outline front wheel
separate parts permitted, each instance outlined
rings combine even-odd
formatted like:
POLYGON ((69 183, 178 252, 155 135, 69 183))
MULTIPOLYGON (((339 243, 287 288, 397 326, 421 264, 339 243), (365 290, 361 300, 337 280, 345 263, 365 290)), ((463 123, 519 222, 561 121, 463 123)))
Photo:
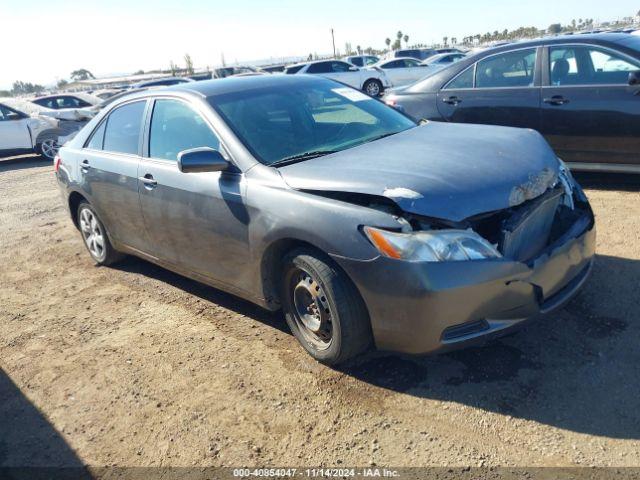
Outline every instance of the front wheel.
POLYGON ((376 79, 369 79, 364 83, 363 90, 367 94, 372 97, 377 97, 382 93, 383 89, 382 83, 376 79))
POLYGON ((294 336, 311 356, 324 364, 333 365, 343 362, 367 350, 373 344, 369 318, 364 303, 355 287, 347 276, 328 257, 309 249, 299 249, 287 255, 284 260, 281 295, 283 308, 286 320, 294 336))
POLYGON ((82 201, 79 205, 77 210, 78 226, 85 245, 92 259, 99 265, 110 265, 122 259, 124 255, 114 249, 110 242, 105 228, 92 206, 87 201, 82 201))

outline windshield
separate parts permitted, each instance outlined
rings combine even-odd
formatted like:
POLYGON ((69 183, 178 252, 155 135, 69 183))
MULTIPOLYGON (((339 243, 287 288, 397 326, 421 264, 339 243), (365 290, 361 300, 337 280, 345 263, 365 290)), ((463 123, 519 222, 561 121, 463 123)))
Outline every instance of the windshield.
POLYGON ((355 89, 327 80, 320 80, 312 82, 287 82, 280 85, 241 91, 211 97, 207 100, 225 120, 234 132, 260 162, 269 165, 297 158, 301 160, 349 148, 414 127, 415 123, 397 111, 355 89))

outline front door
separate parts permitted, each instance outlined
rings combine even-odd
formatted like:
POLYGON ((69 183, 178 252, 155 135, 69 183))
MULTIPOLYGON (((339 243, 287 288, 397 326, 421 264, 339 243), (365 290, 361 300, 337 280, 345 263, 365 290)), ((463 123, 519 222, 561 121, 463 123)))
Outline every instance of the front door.
POLYGON ((528 128, 540 130, 540 88, 536 66, 538 53, 536 48, 528 48, 494 55, 484 58, 457 76, 437 94, 437 107, 441 115, 448 121, 454 122, 498 125, 528 128))
POLYGON ((181 151, 198 147, 221 149, 219 140, 205 119, 190 105, 182 100, 165 98, 155 100, 148 130, 148 150, 141 162, 139 170, 139 183, 140 201, 153 255, 181 269, 200 274, 220 282, 230 284, 239 283, 237 277, 248 256, 248 214, 243 204, 244 188, 243 175, 238 171, 190 173, 183 173, 178 169, 177 158, 181 151))
POLYGON ((640 70, 640 62, 621 53, 600 47, 585 45, 563 45, 550 47, 546 65, 547 73, 543 87, 542 120, 541 130, 558 155, 564 160, 582 168, 594 167, 598 164, 634 164, 640 167, 640 86, 628 85, 629 73, 640 70))

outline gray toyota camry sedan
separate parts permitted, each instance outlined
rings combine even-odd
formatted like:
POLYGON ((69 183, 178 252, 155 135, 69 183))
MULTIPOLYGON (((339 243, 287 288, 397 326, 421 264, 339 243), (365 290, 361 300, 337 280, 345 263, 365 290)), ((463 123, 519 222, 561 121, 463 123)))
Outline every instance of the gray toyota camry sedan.
POLYGON ((293 334, 314 358, 328 364, 337 364, 372 347, 415 354, 443 351, 501 335, 564 304, 582 286, 590 271, 594 255, 595 233, 593 213, 583 192, 543 138, 533 130, 490 126, 431 123, 418 124, 377 100, 331 80, 309 76, 260 76, 199 82, 128 96, 104 109, 74 139, 60 150, 54 166, 66 205, 93 261, 108 266, 129 253, 273 310, 282 309, 293 334))

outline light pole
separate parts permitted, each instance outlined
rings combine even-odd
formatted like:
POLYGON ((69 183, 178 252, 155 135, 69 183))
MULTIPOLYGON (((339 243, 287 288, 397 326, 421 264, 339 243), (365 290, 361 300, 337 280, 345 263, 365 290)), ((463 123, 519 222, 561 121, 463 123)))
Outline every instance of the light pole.
POLYGON ((332 27, 331 32, 332 37, 333 51, 333 55, 334 59, 336 57, 335 40, 334 35, 334 31, 332 27))

